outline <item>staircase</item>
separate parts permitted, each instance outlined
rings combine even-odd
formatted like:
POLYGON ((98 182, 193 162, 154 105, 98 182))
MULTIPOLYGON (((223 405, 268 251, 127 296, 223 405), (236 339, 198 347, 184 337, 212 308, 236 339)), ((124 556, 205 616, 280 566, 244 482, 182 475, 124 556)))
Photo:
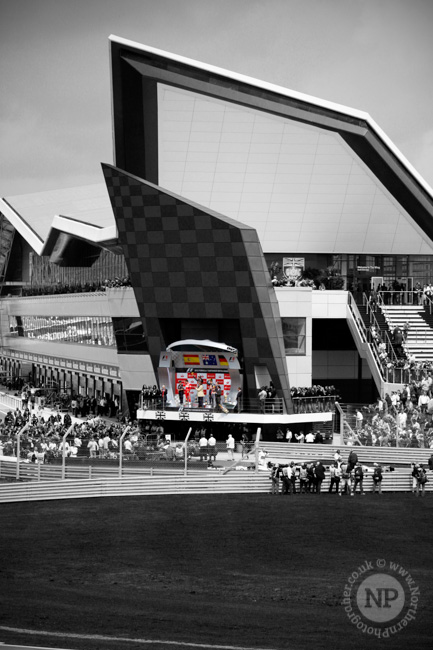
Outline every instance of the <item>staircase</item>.
POLYGON ((356 303, 353 297, 349 292, 348 297, 347 322, 359 354, 362 359, 366 359, 379 394, 399 389, 402 383, 406 383, 408 379, 403 376, 403 369, 386 368, 379 356, 378 342, 373 340, 371 333, 372 325, 376 328, 387 348, 388 353, 391 357, 395 354, 391 349, 389 327, 380 309, 371 314, 366 312, 368 299, 365 295, 361 304, 356 303))
POLYGON ((417 360, 428 361, 433 361, 433 322, 429 322, 431 318, 425 311, 423 306, 411 305, 383 305, 382 309, 391 331, 397 326, 403 328, 404 323, 408 322, 410 326, 406 342, 406 348, 410 354, 413 354, 417 360))
POLYGON ((382 340, 386 341, 386 332, 391 337, 392 332, 390 332, 390 328, 386 318, 380 309, 378 309, 374 312, 372 314, 365 304, 358 305, 358 309, 367 330, 372 324, 377 325, 378 333, 380 333, 382 340))

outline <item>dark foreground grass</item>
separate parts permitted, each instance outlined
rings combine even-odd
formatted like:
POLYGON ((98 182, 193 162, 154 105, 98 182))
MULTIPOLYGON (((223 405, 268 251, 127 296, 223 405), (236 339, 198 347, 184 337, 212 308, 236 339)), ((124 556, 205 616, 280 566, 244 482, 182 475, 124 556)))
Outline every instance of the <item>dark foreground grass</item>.
POLYGON ((363 648, 433 648, 433 498, 388 494, 352 498, 323 495, 272 496, 266 495, 233 495, 115 498, 1 505, 0 510, 0 626, 35 630, 31 635, 0 630, 0 641, 86 649, 141 647, 121 641, 114 642, 82 640, 67 637, 70 633, 294 650, 329 648, 357 650, 363 648), (416 619, 390 639, 372 638, 356 629, 349 621, 341 603, 348 578, 362 563, 380 559, 396 562, 409 571, 421 591, 416 619), (39 637, 36 630, 65 633, 65 637, 39 637))

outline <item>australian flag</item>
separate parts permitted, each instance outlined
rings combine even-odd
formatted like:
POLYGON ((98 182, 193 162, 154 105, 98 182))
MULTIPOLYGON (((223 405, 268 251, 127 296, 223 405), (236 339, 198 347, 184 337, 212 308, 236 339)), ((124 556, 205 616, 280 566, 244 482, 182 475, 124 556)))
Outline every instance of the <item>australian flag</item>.
POLYGON ((216 355, 202 355, 202 359, 204 367, 205 366, 216 366, 217 364, 216 355))

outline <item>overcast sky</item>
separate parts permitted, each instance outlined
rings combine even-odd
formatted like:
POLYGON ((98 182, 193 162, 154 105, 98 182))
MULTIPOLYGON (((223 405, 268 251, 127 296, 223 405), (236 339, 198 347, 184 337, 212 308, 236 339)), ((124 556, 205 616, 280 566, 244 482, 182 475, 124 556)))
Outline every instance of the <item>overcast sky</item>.
POLYGON ((108 35, 113 34, 368 112, 429 184, 433 185, 433 0, 0 0, 0 196, 4 197, 103 181, 99 162, 112 162, 112 143, 108 35))

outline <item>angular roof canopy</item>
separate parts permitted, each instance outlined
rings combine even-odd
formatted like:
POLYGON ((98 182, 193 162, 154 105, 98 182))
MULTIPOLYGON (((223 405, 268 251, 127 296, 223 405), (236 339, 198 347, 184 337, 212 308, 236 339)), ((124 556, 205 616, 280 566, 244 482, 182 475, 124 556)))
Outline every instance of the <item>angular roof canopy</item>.
POLYGON ((391 254, 433 254, 433 191, 367 113, 313 97, 242 75, 123 39, 111 35, 114 138, 115 161, 119 167, 257 229, 263 249, 268 252, 307 252, 391 254))
POLYGON ((117 244, 117 232, 111 206, 105 184, 97 184, 37 193, 0 199, 0 210, 8 220, 39 255, 51 255, 56 247, 63 246, 72 238, 84 240, 109 249, 117 244))
MULTIPOLYGON (((115 36, 110 36, 115 164, 129 172, 256 229, 265 252, 351 252, 377 254, 433 254, 433 190, 368 114, 363 112, 115 36)), ((105 184, 100 184, 0 199, 0 210, 38 254, 51 255, 60 260, 72 239, 84 240, 97 246, 117 250, 117 232, 105 184)))

